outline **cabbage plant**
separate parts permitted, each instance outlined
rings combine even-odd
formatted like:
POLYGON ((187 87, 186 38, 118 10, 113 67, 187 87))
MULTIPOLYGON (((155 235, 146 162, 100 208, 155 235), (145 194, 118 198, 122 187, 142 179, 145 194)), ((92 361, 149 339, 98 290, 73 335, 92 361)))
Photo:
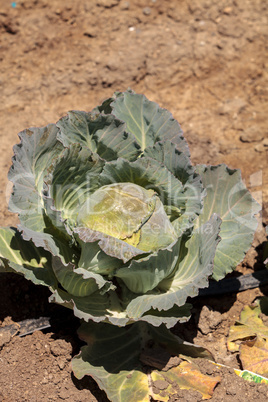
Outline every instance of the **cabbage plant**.
POLYGON ((14 147, 13 163, 8 178, 14 185, 8 209, 18 215, 20 223, 17 228, 0 228, 0 271, 5 272, 17 272, 36 284, 48 286, 52 293, 50 300, 72 309, 75 315, 84 321, 79 334, 88 344, 73 361, 74 373, 80 378, 86 374, 92 375, 113 401, 130 399, 130 388, 135 401, 147 400, 149 393, 145 378, 144 364, 139 357, 151 338, 160 347, 172 348, 171 354, 178 354, 178 345, 185 346, 184 353, 196 354, 166 329, 189 319, 191 306, 186 299, 196 296, 200 288, 208 287, 208 278, 219 280, 234 269, 250 246, 257 226, 256 214, 260 208, 243 184, 239 171, 222 164, 217 166, 192 165, 188 146, 179 124, 170 113, 142 95, 129 91, 123 93, 118 92, 90 112, 72 111, 56 123, 40 128, 27 129, 19 134, 21 142, 14 147), (136 381, 140 381, 137 393, 132 391, 136 381))

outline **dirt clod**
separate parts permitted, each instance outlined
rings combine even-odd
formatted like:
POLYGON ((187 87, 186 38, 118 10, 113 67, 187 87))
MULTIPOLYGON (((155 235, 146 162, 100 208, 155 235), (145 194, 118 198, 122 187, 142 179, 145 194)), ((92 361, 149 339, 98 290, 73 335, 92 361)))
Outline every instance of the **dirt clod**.
POLYGON ((263 138, 265 133, 257 127, 253 126, 249 127, 248 127, 240 137, 240 140, 247 143, 256 142, 262 141, 263 138))
POLYGON ((166 389, 169 385, 170 384, 166 381, 162 380, 157 380, 153 382, 153 384, 158 390, 162 390, 166 389))
POLYGON ((211 307, 207 306, 203 306, 203 307, 200 314, 200 318, 198 323, 198 327, 201 331, 202 333, 206 335, 207 334, 216 328, 224 319, 224 315, 219 312, 212 309, 211 307))
POLYGON ((10 342, 11 338, 11 334, 9 333, 0 333, 0 349, 6 344, 10 342))

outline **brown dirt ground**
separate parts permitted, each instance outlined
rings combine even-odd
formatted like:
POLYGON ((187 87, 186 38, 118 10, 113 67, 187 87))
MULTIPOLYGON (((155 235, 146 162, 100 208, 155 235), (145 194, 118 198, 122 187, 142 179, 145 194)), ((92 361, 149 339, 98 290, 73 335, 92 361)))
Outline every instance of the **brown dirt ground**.
MULTIPOLYGON (((0 121, 1 151, 0 168, 0 225, 5 226, 16 224, 17 220, 8 210, 7 203, 11 188, 7 180, 7 173, 11 163, 12 145, 18 142, 17 133, 30 126, 40 126, 55 122, 69 110, 90 110, 115 91, 130 87, 171 111, 181 124, 189 143, 193 162, 215 164, 224 162, 233 168, 240 168, 244 179, 253 195, 263 206, 262 220, 252 248, 244 261, 236 270, 242 273, 249 273, 262 268, 262 246, 265 239, 262 225, 267 224, 268 186, 267 151, 268 147, 267 122, 267 3, 261 0, 135 0, 131 1, 115 0, 32 0, 18 1, 13 8, 10 1, 0 0, 0 60, 1 64, 0 121)), ((14 337, 3 344, 0 353, 0 401, 108 401, 91 379, 77 380, 71 374, 70 357, 78 351, 79 343, 75 335, 76 320, 71 325, 45 332, 37 332, 24 338, 14 337)), ((267 287, 225 296, 201 298, 194 301, 193 317, 187 325, 175 327, 175 331, 189 341, 193 341, 210 349, 218 362, 234 367, 239 367, 238 357, 229 354, 226 348, 226 338, 229 326, 237 320, 244 305, 252 302, 256 296, 268 293, 267 287)), ((0 319, 3 325, 25 319, 49 314, 59 307, 47 304, 48 292, 15 275, 3 273, 0 284, 0 319)), ((222 382, 217 386, 212 401, 267 401, 267 386, 246 382, 227 369, 204 367, 205 372, 221 374, 222 382)), ((201 397, 189 391, 180 391, 175 400, 198 401, 201 397)))

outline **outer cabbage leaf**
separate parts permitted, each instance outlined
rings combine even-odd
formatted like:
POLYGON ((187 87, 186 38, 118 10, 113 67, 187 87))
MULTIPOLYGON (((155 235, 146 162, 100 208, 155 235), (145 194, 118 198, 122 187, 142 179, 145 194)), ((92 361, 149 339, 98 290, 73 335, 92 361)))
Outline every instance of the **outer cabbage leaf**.
POLYGON ((90 323, 82 326, 79 330, 79 335, 84 341, 89 342, 87 346, 82 347, 81 353, 72 360, 72 367, 75 374, 80 380, 85 375, 91 375, 97 382, 100 388, 105 390, 109 399, 115 402, 123 401, 127 400, 132 402, 141 401, 149 401, 148 391, 149 389, 147 376, 142 370, 142 365, 139 360, 139 356, 141 352, 141 334, 137 326, 133 326, 122 329, 106 324, 91 325, 90 323))
POLYGON ((139 258, 138 260, 132 260, 129 265, 118 269, 115 276, 122 280, 130 291, 137 294, 144 294, 156 288, 161 281, 172 273, 176 269, 176 265, 178 261, 178 257, 179 251, 182 245, 182 236, 176 242, 165 249, 160 250, 143 258, 139 258))
POLYGON ((78 250, 74 245, 71 237, 59 230, 53 226, 49 225, 45 230, 45 232, 37 232, 33 231, 22 225, 19 225, 18 228, 21 232, 23 239, 27 241, 32 241, 36 247, 41 247, 45 250, 49 252, 52 256, 56 256, 60 257, 63 262, 74 262, 78 260, 78 250))
POLYGON ((221 217, 222 221, 220 235, 222 239, 217 249, 214 262, 213 278, 219 280, 234 269, 243 259, 245 254, 251 245, 257 225, 257 220, 254 216, 259 212, 261 208, 259 204, 254 200, 242 181, 240 170, 233 170, 224 165, 210 166, 201 165, 197 166, 197 172, 201 175, 203 183, 207 191, 207 195, 204 201, 204 209, 196 224, 197 227, 207 220, 213 213, 217 213, 221 217))
POLYGON ((19 134, 21 140, 20 144, 14 146, 14 151, 13 164, 10 169, 8 179, 14 183, 13 192, 10 199, 9 207, 10 211, 14 212, 19 214, 20 221, 29 228, 36 231, 42 231, 46 225, 44 221, 44 207, 41 195, 43 184, 43 180, 46 169, 56 155, 59 154, 63 147, 57 140, 58 128, 53 124, 40 128, 33 128, 25 130, 19 134))
POLYGON ((2 272, 16 272, 24 275, 26 279, 30 280, 34 283, 40 285, 55 287, 57 282, 51 267, 51 255, 41 248, 37 248, 31 241, 25 241, 17 230, 12 228, 0 228, 0 260, 2 263, 2 272))
POLYGON ((117 295, 114 291, 107 292, 102 294, 101 292, 97 291, 89 296, 80 297, 72 295, 65 291, 57 288, 50 297, 50 301, 63 305, 69 308, 73 309, 75 316, 86 321, 103 322, 109 322, 114 325, 119 326, 124 326, 130 322, 123 308, 117 295))
POLYGON ((93 152, 98 154, 102 158, 109 161, 111 160, 115 160, 119 157, 123 157, 130 160, 135 160, 141 152, 140 147, 131 133, 126 132, 126 124, 111 115, 107 116, 101 115, 97 116, 93 114, 80 111, 71 111, 64 117, 57 122, 57 126, 61 129, 58 138, 67 148, 70 144, 78 143, 86 147, 93 152))
POLYGON ((189 149, 186 141, 183 136, 183 133, 179 124, 172 116, 170 112, 165 109, 159 107, 157 103, 148 100, 144 95, 136 94, 132 91, 128 91, 123 93, 115 93, 113 98, 107 99, 102 105, 95 109, 95 113, 98 111, 108 114, 112 114, 126 123, 128 131, 134 135, 142 151, 148 146, 152 146, 159 141, 169 140, 176 144, 177 148, 188 156, 190 156, 189 149))
POLYGON ((168 140, 166 141, 161 141, 152 146, 145 148, 143 155, 149 157, 158 161, 162 165, 166 166, 167 169, 174 174, 177 179, 178 179, 184 184, 190 180, 192 181, 193 176, 196 176, 195 169, 192 165, 189 157, 182 152, 178 150, 175 144, 168 140))
POLYGON ((102 275, 107 275, 109 276, 113 274, 115 270, 119 268, 124 265, 123 262, 116 258, 114 258, 107 254, 99 248, 98 242, 94 242, 89 244, 80 241, 81 251, 80 260, 79 258, 78 266, 80 267, 102 275))
POLYGON ((78 144, 74 144, 62 152, 52 163, 49 167, 47 176, 45 177, 44 194, 44 202, 47 213, 56 227, 64 226, 62 222, 67 219, 69 225, 74 225, 81 207, 91 193, 98 189, 98 183, 99 175, 103 168, 105 162, 96 154, 87 149, 82 147, 78 144))
POLYGON ((153 308, 145 313, 142 317, 136 320, 138 322, 145 322, 157 327, 161 326, 163 324, 168 328, 172 328, 178 323, 184 323, 190 320, 191 314, 192 305, 190 303, 186 303, 182 306, 175 305, 170 309, 166 311, 162 310, 154 309, 153 308))
MULTIPOLYGON (((191 358, 202 357, 213 360, 213 356, 206 349, 185 343, 179 338, 174 335, 163 326, 158 329, 144 323, 139 323, 123 328, 117 328, 108 324, 95 324, 91 322, 82 324, 78 331, 79 338, 88 344, 82 347, 80 354, 74 357, 72 361, 72 368, 76 377, 80 379, 86 375, 90 375, 107 394, 108 398, 114 402, 119 402, 127 400, 131 402, 142 401, 149 402, 151 396, 155 400, 167 401, 173 392, 170 385, 163 395, 154 394, 152 386, 152 380, 160 372, 143 365, 144 354, 149 350, 151 358, 150 365, 155 361, 164 367, 172 356, 187 356, 191 358)), ((171 383, 177 387, 188 385, 189 374, 184 369, 184 361, 181 373, 175 372, 172 377, 172 369, 163 372, 163 377, 172 378, 171 383)), ((196 389, 202 392, 202 388, 206 388, 206 383, 201 382, 197 375, 195 384, 187 387, 196 389)), ((194 375, 199 374, 195 370, 194 375)))
MULTIPOLYGON (((145 148, 144 155, 157 160, 160 164, 165 166, 183 185, 178 194, 177 195, 181 202, 179 211, 170 205, 170 211, 167 207, 167 212, 177 232, 178 236, 187 229, 193 226, 194 221, 201 211, 203 206, 203 200, 205 193, 200 176, 195 171, 195 169, 192 165, 189 157, 177 149, 175 144, 174 144, 169 141, 159 142, 152 147, 145 148)), ((173 192, 173 186, 171 191, 173 192)))
POLYGON ((5 259, 1 259, 1 256, 0 259, 0 273, 6 273, 10 272, 11 273, 15 273, 16 271, 10 267, 5 259))
POLYGON ((71 263, 67 264, 63 264, 59 257, 54 257, 52 260, 52 267, 55 274, 59 282, 66 291, 72 295, 81 297, 88 296, 99 290, 100 290, 100 293, 104 293, 111 289, 115 291, 115 286, 110 282, 104 279, 104 277, 98 274, 89 271, 82 268, 77 268, 71 263))

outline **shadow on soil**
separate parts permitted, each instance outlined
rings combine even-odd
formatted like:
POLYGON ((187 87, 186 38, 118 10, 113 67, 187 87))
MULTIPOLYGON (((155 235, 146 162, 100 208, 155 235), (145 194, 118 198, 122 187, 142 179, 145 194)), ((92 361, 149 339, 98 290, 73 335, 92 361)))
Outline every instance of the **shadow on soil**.
MULTIPOLYGON (((63 339, 72 345, 72 356, 78 354, 81 346, 85 344, 77 336, 77 330, 80 325, 80 320, 73 316, 73 311, 61 306, 47 302, 51 292, 46 287, 35 285, 18 274, 8 273, 1 273, 0 282, 0 323, 4 321, 9 316, 13 322, 19 322, 28 319, 33 319, 41 317, 51 317, 50 321, 51 327, 41 331, 53 333, 52 339, 63 339)), ((78 390, 86 389, 90 391, 99 402, 109 402, 104 392, 100 390, 98 386, 93 379, 87 376, 79 381, 72 373, 72 381, 78 390)))

